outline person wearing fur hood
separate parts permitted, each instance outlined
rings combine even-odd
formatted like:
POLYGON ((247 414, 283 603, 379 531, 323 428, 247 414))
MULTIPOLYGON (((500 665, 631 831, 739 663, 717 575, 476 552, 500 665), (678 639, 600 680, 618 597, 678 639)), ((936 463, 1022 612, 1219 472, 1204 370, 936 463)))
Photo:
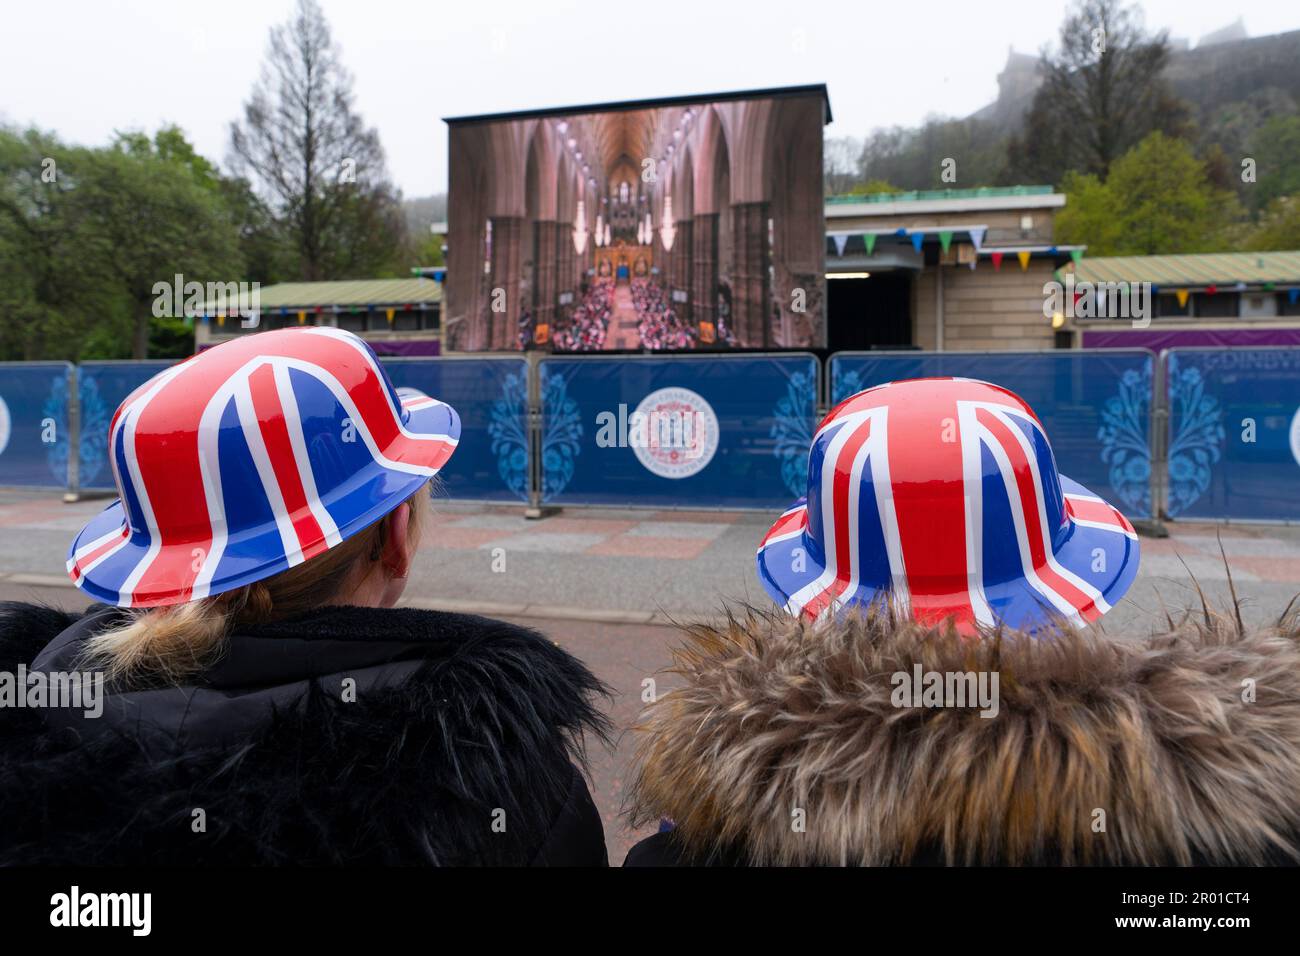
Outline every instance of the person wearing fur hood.
POLYGON ((758 549, 758 577, 783 610, 731 612, 724 624, 690 626, 673 668, 682 685, 650 704, 639 725, 638 762, 627 803, 632 824, 671 824, 630 850, 624 865, 1231 865, 1300 863, 1300 618, 1288 612, 1276 626, 1254 629, 1205 608, 1144 638, 1108 636, 1097 621, 1132 584, 1140 556, 1137 536, 1120 511, 1058 472, 1042 426, 1026 403, 1003 388, 968 380, 933 379, 879 386, 845 400, 818 427, 809 458, 809 494, 779 518, 758 549))
POLYGON ((1171 624, 1143 641, 1119 641, 1100 632, 1063 631, 1050 637, 1005 631, 975 642, 949 627, 921 625, 881 610, 819 623, 756 612, 737 615, 722 626, 695 626, 676 656, 675 671, 685 684, 651 704, 640 726, 640 765, 629 796, 634 824, 652 824, 667 817, 676 827, 635 845, 624 865, 1293 865, 1300 860, 1300 622, 1294 614, 1274 627, 1256 629, 1208 612, 1171 624), (927 706, 922 693, 900 701, 919 668, 923 674, 998 675, 996 713, 973 693, 964 707, 927 706))

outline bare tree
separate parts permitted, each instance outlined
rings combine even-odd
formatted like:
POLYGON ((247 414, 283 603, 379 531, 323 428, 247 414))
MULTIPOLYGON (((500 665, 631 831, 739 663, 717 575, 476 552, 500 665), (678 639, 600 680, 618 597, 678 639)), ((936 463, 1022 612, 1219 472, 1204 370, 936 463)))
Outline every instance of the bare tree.
POLYGON ((1044 52, 1040 68, 1044 78, 1025 117, 1024 127, 1009 146, 1009 165, 1018 177, 1056 183, 1068 169, 1106 176, 1112 163, 1154 130, 1178 137, 1186 132, 1187 110, 1173 94, 1162 76, 1170 54, 1167 33, 1146 34, 1140 8, 1121 6, 1120 0, 1076 0, 1060 30, 1059 49, 1044 52))
POLYGON ((244 123, 231 125, 231 164, 236 172, 250 177, 273 208, 296 255, 298 274, 307 281, 392 271, 406 240, 399 195, 388 181, 384 153, 375 129, 367 128, 354 110, 351 74, 342 66, 325 17, 315 0, 299 0, 294 15, 286 24, 273 28, 261 77, 244 109, 244 123))

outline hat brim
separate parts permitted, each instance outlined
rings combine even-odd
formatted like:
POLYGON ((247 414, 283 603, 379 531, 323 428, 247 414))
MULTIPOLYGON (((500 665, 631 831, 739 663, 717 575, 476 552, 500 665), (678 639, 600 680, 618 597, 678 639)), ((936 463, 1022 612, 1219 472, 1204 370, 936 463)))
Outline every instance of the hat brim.
MULTIPOLYGON (((283 521, 245 529, 221 540, 219 557, 209 579, 196 586, 193 571, 218 544, 210 540, 157 541, 146 531, 130 531, 120 497, 84 526, 70 546, 66 570, 76 586, 99 601, 119 606, 144 607, 178 604, 227 591, 273 576, 317 554, 364 530, 407 500, 443 468, 457 446, 462 426, 454 408, 407 387, 397 390, 402 403, 402 430, 410 439, 399 449, 384 449, 398 468, 386 467, 376 460, 343 489, 352 500, 347 511, 351 519, 335 521, 336 533, 294 539, 294 560, 279 546, 270 558, 267 543, 280 541, 283 521), (132 578, 138 579, 144 565, 159 562, 182 570, 150 590, 128 589, 132 578)), ((332 500, 325 495, 314 503, 332 516, 340 494, 332 500)))
MULTIPOLYGON (((1135 579, 1140 561, 1140 546, 1135 530, 1119 511, 1079 483, 1061 475, 1061 483, 1072 524, 1070 535, 1057 547, 1046 567, 1029 568, 1024 573, 983 581, 983 596, 996 623, 1031 631, 1064 619, 1080 625, 1097 618, 1123 597, 1135 579), (1061 589, 1092 597, 1071 603, 1062 598, 1061 589)), ((757 553, 757 577, 771 598, 793 614, 801 610, 790 599, 823 576, 827 568, 807 534, 806 499, 800 499, 772 525, 757 553)), ((920 621, 939 621, 950 614, 951 597, 936 598, 912 594, 909 598, 911 613, 920 621)), ((831 606, 864 605, 889 598, 888 582, 860 582, 854 591, 843 595, 831 606)))

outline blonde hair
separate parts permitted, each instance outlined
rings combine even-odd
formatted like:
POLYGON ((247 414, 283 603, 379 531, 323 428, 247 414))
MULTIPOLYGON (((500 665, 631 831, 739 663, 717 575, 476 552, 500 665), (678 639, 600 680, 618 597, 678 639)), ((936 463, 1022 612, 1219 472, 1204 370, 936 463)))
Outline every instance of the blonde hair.
MULTIPOLYGON (((107 679, 127 684, 148 683, 177 684, 212 665, 222 655, 227 637, 233 630, 294 616, 350 596, 380 567, 381 556, 387 543, 389 514, 323 553, 274 576, 221 594, 185 603, 138 612, 128 622, 89 638, 83 653, 83 667, 104 671, 107 679)), ((419 530, 431 508, 432 481, 406 500, 410 506, 407 532, 413 547, 418 544, 419 530)))

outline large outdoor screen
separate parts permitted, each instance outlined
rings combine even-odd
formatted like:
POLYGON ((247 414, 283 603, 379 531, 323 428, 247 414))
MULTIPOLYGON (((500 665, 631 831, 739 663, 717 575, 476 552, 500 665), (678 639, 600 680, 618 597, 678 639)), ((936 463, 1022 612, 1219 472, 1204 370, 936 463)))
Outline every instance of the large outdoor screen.
POLYGON ((444 292, 444 345, 469 351, 540 348, 563 352, 623 349, 804 348, 823 345, 824 247, 822 128, 829 115, 824 87, 805 87, 759 93, 450 120, 448 271, 444 292))

